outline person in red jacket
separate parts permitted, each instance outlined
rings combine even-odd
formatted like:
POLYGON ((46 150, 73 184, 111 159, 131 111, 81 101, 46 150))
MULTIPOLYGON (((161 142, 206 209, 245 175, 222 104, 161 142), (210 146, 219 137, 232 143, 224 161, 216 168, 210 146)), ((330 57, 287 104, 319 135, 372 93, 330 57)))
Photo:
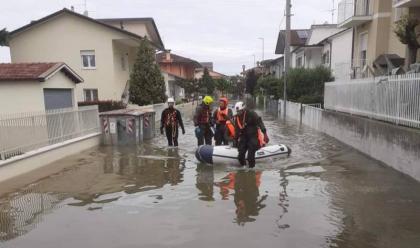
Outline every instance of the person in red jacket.
POLYGON ((226 122, 231 120, 233 116, 233 114, 232 110, 228 108, 228 99, 223 97, 219 99, 219 108, 216 109, 213 114, 213 120, 214 120, 216 124, 215 133, 215 138, 214 136, 216 146, 222 145, 228 145, 228 132, 226 124, 226 122))

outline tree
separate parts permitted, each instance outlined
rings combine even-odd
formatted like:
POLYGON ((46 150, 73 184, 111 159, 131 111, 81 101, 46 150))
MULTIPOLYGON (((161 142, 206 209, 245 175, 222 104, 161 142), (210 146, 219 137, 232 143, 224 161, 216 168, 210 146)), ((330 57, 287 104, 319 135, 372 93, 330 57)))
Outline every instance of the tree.
POLYGON ((253 69, 249 71, 246 77, 245 86, 246 84, 246 93, 253 95, 254 95, 254 91, 256 87, 257 83, 258 77, 253 69))
POLYGON ((132 70, 129 81, 130 83, 130 101, 135 104, 140 105, 145 105, 164 102, 166 100, 165 91, 165 83, 159 67, 155 61, 155 52, 146 39, 142 39, 140 42, 137 53, 137 57, 132 70))
POLYGON ((218 79, 216 82, 216 89, 221 92, 221 95, 224 96, 229 91, 231 87, 231 83, 227 80, 223 78, 222 79, 218 79))
POLYGON ((0 46, 8 46, 9 40, 9 33, 6 29, 5 27, 4 29, 0 30, 0 46))
POLYGON ((257 86, 255 90, 259 90, 262 89, 266 95, 274 95, 276 99, 278 99, 280 95, 278 93, 280 92, 281 80, 274 77, 275 76, 270 75, 268 76, 262 76, 258 79, 257 84, 257 86))
POLYGON ((416 62, 417 58, 417 51, 420 47, 420 45, 418 41, 419 35, 416 29, 420 22, 418 19, 411 17, 408 14, 403 16, 400 20, 395 23, 394 32, 399 39, 401 43, 406 44, 408 47, 409 52, 406 65, 408 65, 416 62))
POLYGON ((209 74, 208 68, 204 68, 204 70, 203 75, 201 79, 201 83, 200 88, 202 89, 201 91, 205 90, 203 91, 206 91, 201 93, 205 93, 209 95, 213 95, 215 89, 215 85, 214 81, 209 74))

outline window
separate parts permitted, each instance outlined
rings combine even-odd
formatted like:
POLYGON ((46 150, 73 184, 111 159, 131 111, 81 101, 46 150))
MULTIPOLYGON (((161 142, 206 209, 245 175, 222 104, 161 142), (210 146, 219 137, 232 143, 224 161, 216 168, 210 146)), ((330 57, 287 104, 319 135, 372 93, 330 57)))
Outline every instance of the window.
POLYGON ((121 58, 121 67, 123 71, 126 71, 126 60, 124 55, 122 55, 121 58))
POLYGON ((394 16, 394 22, 396 22, 400 20, 403 14, 403 8, 393 8, 394 16))
POLYGON ((363 33, 361 34, 360 35, 360 63, 362 67, 363 68, 367 63, 367 56, 368 38, 368 33, 363 33))
POLYGON ((88 102, 91 101, 97 101, 98 99, 98 90, 96 89, 84 89, 84 98, 85 98, 84 100, 88 102))
POLYGON ((296 61, 296 67, 299 68, 303 66, 303 58, 302 57, 298 57, 296 61))
POLYGON ((93 50, 83 50, 79 53, 81 53, 82 64, 82 68, 85 69, 95 69, 96 67, 95 51, 93 50))
POLYGON ((324 54, 323 52, 322 59, 322 63, 325 65, 329 65, 330 63, 330 52, 328 49, 324 54))

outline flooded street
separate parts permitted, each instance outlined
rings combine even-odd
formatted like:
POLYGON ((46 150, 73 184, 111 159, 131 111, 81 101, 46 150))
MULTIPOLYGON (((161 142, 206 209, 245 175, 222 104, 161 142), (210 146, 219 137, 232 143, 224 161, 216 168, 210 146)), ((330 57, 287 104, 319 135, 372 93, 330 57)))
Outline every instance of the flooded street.
POLYGON ((268 115, 264 118, 272 144, 282 143, 292 147, 292 156, 270 164, 258 165, 255 170, 239 169, 234 167, 198 165, 194 155, 196 144, 191 121, 187 120, 187 134, 180 137, 180 149, 166 149, 166 141, 162 135, 139 147, 99 147, 59 162, 74 165, 67 169, 0 198, 0 248, 19 248, 134 247, 279 247, 347 247, 351 248, 420 247, 420 184, 413 180, 320 133, 292 122, 284 123, 268 115))

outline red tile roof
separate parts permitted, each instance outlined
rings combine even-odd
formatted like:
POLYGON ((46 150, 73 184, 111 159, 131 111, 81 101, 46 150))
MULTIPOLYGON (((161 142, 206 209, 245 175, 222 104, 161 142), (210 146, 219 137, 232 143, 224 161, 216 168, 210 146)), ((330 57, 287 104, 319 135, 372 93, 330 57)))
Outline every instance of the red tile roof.
POLYGON ((83 82, 83 79, 68 67, 65 63, 59 62, 55 62, 53 63, 0 63, 0 81, 38 81, 42 82, 46 80, 50 75, 54 73, 58 70, 62 70, 70 79, 77 83, 83 82))

